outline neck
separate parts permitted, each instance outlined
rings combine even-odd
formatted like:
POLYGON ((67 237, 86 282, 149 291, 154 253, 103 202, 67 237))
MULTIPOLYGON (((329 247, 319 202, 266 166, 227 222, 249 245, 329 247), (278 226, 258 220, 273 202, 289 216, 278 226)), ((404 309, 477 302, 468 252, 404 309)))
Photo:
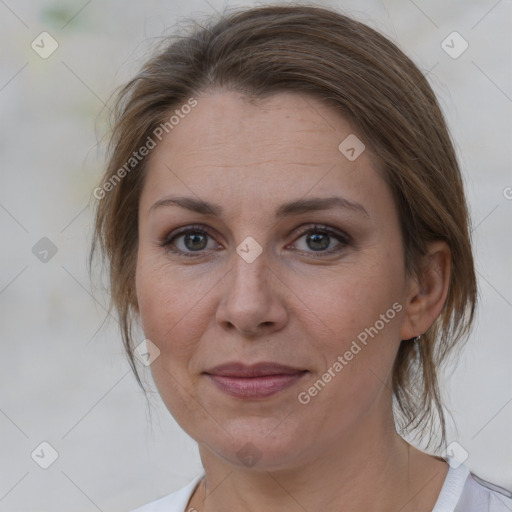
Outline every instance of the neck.
POLYGON ((391 418, 379 424, 377 415, 358 425, 356 429, 325 445, 322 450, 316 451, 314 458, 305 456, 301 463, 289 468, 259 470, 232 465, 200 443, 200 452, 205 472, 204 488, 189 503, 202 512, 219 512, 223 510, 243 510, 258 512, 321 510, 325 512, 345 511, 388 512, 431 511, 444 481, 448 467, 443 461, 418 451, 403 440, 396 432, 391 418))

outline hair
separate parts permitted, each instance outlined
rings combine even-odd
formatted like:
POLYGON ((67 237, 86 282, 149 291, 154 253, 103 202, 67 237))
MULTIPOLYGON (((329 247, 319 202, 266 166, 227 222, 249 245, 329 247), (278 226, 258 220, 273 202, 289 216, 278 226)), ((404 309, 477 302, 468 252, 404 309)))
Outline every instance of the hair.
POLYGON ((211 18, 205 27, 193 26, 186 35, 165 38, 164 47, 147 60, 138 74, 118 90, 114 105, 108 164, 99 188, 102 192, 96 208, 95 229, 89 264, 98 250, 107 263, 110 283, 111 307, 117 310, 125 349, 137 381, 143 388, 133 357, 132 328, 138 317, 135 284, 138 242, 138 207, 148 158, 130 160, 174 110, 206 91, 217 89, 240 92, 247 98, 262 99, 279 92, 293 92, 310 95, 330 105, 354 123, 377 157, 398 209, 403 241, 406 272, 420 274, 422 257, 431 241, 445 240, 451 251, 451 274, 446 301, 440 315, 417 343, 402 340, 392 371, 393 408, 397 430, 426 437, 429 447, 434 435, 440 448, 446 441, 446 427, 439 385, 439 372, 449 353, 467 338, 475 314, 477 290, 471 243, 470 223, 461 175, 452 141, 434 92, 419 69, 395 44, 369 26, 330 9, 303 5, 274 5, 233 11, 218 18, 211 18))

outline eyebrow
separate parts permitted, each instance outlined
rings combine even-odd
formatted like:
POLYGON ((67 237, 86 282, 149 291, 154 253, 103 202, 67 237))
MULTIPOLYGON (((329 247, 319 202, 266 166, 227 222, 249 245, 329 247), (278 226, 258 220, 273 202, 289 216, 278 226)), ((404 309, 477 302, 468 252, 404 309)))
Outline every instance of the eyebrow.
MULTIPOLYGON (((361 204, 339 196, 330 196, 328 197, 316 197, 305 199, 300 199, 283 204, 276 211, 276 219, 282 219, 282 218, 300 214, 337 208, 347 209, 365 216, 369 217, 368 212, 361 204)), ((173 206, 177 206, 204 215, 222 216, 223 210, 221 206, 196 198, 184 196, 169 196, 155 202, 150 208, 149 212, 160 207, 173 206)))

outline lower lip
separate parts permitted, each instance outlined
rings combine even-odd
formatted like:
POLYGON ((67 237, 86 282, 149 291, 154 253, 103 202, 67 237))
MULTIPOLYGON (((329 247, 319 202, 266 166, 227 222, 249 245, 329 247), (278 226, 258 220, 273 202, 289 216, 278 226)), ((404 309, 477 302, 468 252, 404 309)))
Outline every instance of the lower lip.
POLYGON ((231 377, 207 374, 207 375, 216 385, 219 389, 232 396, 243 398, 264 398, 270 396, 291 386, 297 382, 306 372, 293 374, 273 375, 268 376, 244 378, 238 377, 231 377))

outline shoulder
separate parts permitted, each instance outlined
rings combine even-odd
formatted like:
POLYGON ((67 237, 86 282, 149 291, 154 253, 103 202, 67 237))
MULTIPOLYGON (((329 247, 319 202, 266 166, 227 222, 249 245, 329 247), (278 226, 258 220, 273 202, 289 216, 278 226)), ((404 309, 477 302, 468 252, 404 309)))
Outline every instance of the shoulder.
POLYGON ((512 492, 482 479, 471 472, 467 478, 460 499, 454 512, 467 511, 510 512, 512 509, 512 492))
POLYGON ((188 502, 200 480, 203 478, 204 474, 202 473, 182 488, 168 495, 151 502, 132 511, 133 512, 184 512, 188 502))
POLYGON ((496 485, 488 482, 471 473, 465 465, 455 464, 451 464, 443 486, 435 506, 432 512, 510 512, 512 509, 512 492, 496 485))

